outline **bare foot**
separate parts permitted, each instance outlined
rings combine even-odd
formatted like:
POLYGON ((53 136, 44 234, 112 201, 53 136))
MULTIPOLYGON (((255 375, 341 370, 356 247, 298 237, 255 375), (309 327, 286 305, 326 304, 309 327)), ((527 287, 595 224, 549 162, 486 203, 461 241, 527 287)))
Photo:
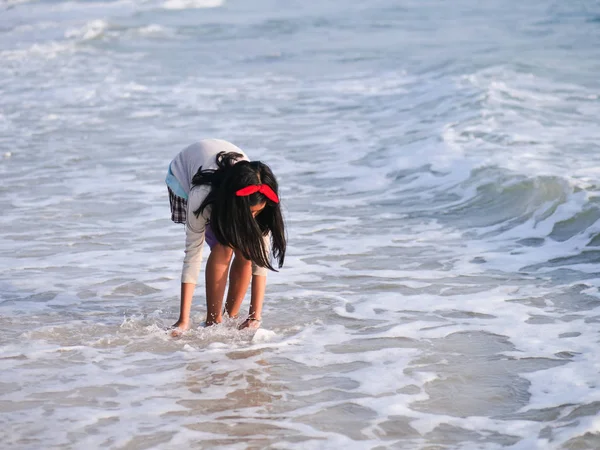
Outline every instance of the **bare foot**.
POLYGON ((205 322, 205 327, 207 327, 215 325, 222 323, 223 318, 221 317, 220 317, 216 319, 211 319, 207 318, 205 322))
POLYGON ((256 329, 260 328, 261 320, 248 318, 237 328, 240 329, 247 329, 245 328, 252 329, 256 329))
POLYGON ((183 333, 183 332, 187 331, 189 327, 189 323, 178 320, 175 324, 170 327, 172 337, 180 337, 183 333))

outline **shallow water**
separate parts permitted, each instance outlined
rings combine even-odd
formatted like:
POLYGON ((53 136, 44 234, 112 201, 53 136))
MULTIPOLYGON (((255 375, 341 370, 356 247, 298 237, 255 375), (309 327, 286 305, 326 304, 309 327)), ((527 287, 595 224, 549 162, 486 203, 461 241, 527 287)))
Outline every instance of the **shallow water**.
MULTIPOLYGON (((6 1, 0 3, 0 265, 0 439, 7 448, 144 448, 411 449, 594 449, 600 447, 599 328, 600 320, 600 183, 600 108, 600 7, 594 2, 390 2, 245 2, 212 0, 6 1), (272 166, 281 183, 290 246, 283 271, 270 275, 263 326, 256 334, 236 331, 234 321, 211 329, 197 328, 174 340, 163 331, 177 316, 183 229, 171 223, 164 179, 167 162, 183 147, 202 137, 225 137, 272 166)), ((199 284, 193 314, 195 328, 204 320, 203 282, 199 284)))

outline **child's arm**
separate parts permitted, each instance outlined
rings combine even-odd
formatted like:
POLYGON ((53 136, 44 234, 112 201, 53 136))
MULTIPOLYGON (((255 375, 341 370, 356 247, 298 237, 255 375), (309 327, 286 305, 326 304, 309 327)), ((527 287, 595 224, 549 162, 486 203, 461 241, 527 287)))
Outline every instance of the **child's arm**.
POLYGON ((176 333, 187 330, 189 326, 192 300, 201 265, 202 257, 202 250, 205 239, 206 218, 208 214, 207 210, 197 218, 192 212, 198 208, 207 194, 208 190, 202 187, 192 189, 188 201, 185 248, 185 255, 183 263, 181 282, 181 290, 180 311, 179 320, 172 326, 176 329, 176 333))
POLYGON ((181 287, 180 315, 178 321, 172 326, 182 331, 187 330, 189 326, 189 320, 192 302, 193 295, 196 285, 193 283, 186 283, 182 282, 181 287))

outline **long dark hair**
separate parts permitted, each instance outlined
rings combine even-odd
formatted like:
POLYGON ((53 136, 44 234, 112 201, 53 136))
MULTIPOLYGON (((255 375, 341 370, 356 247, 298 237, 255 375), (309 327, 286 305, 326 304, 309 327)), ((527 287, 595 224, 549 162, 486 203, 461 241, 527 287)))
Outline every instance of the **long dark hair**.
POLYGON ((270 261, 270 256, 264 237, 271 232, 271 253, 278 262, 279 269, 283 266, 286 249, 285 228, 280 205, 259 192, 246 196, 236 196, 237 191, 250 185, 266 184, 279 196, 277 180, 268 166, 260 161, 239 160, 244 156, 234 152, 219 152, 216 157, 217 169, 213 170, 200 168, 192 180, 192 186, 209 185, 211 190, 203 202, 194 213, 198 217, 207 206, 211 206, 210 226, 218 242, 224 245, 239 250, 245 258, 260 266, 276 271, 270 261), (254 218, 249 207, 267 202, 265 208, 254 218))

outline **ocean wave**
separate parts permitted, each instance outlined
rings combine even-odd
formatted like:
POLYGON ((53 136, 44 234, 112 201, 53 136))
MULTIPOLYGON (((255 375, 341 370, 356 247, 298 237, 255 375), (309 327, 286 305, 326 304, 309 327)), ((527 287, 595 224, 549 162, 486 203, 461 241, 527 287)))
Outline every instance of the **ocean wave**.
POLYGON ((65 33, 65 37, 69 39, 73 39, 81 41, 86 41, 98 38, 107 30, 109 25, 106 21, 102 20, 94 20, 87 23, 82 27, 68 30, 65 33))
POLYGON ((166 0, 162 5, 163 9, 177 10, 192 9, 215 8, 222 6, 224 4, 224 0, 166 0))
POLYGON ((567 174, 573 178, 592 179, 598 175, 596 167, 600 164, 600 154, 597 150, 597 143, 600 138, 598 127, 592 126, 600 113, 600 105, 597 101, 597 93, 583 86, 558 82, 528 71, 519 71, 503 66, 498 66, 479 71, 461 78, 458 85, 469 90, 473 90, 476 95, 470 106, 480 113, 467 119, 446 126, 443 134, 444 142, 452 148, 457 148, 468 157, 479 158, 484 164, 501 166, 521 173, 554 175, 563 176, 567 174), (562 155, 571 155, 567 159, 562 155))
POLYGON ((0 1, 0 6, 5 7, 3 8, 9 9, 16 6, 17 5, 34 2, 36 0, 4 0, 0 1))
POLYGON ((0 58, 6 61, 20 62, 25 61, 32 57, 46 59, 53 59, 62 54, 72 52, 74 47, 72 42, 66 42, 52 41, 41 44, 35 44, 25 49, 17 49, 0 51, 0 58))
POLYGON ((416 222, 421 228, 426 220, 433 221, 448 231, 456 230, 465 248, 461 259, 491 269, 506 271, 534 271, 564 268, 589 272, 598 259, 595 250, 600 243, 600 193, 597 185, 589 185, 569 176, 527 174, 496 166, 470 166, 460 161, 442 171, 434 170, 430 164, 419 168, 388 171, 388 185, 378 187, 376 191, 362 194, 375 211, 381 210, 404 217, 406 223, 416 222))

